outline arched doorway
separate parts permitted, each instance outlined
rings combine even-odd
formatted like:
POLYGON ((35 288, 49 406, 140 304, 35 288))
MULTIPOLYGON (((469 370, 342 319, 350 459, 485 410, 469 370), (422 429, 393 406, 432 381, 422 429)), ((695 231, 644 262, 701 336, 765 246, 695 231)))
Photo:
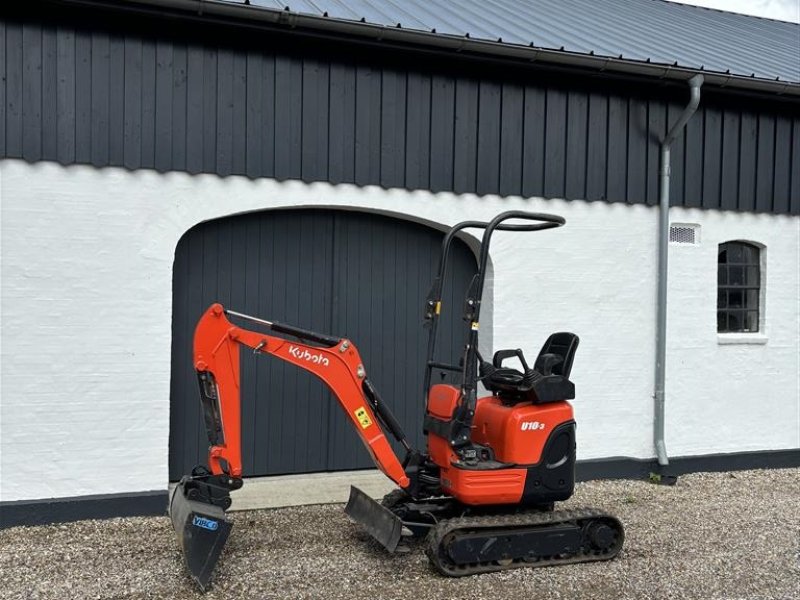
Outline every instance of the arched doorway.
MULTIPOLYGON (((370 376, 416 446, 422 445, 422 379, 428 331, 422 327, 423 302, 434 275, 443 233, 420 224, 371 213, 318 209, 299 209, 260 212, 223 218, 197 225, 182 237, 176 249, 173 281, 172 359, 169 475, 174 481, 198 463, 205 463, 208 443, 202 422, 191 356, 193 330, 199 316, 212 303, 217 301, 234 310, 348 338, 358 346, 370 376)), ((343 470, 372 467, 372 462, 328 389, 312 375, 272 358, 241 353, 243 463, 246 476, 343 470)), ((444 311, 442 315, 438 359, 457 361, 466 331, 461 320, 461 301, 476 267, 475 257, 464 242, 456 243, 451 257, 444 311)))

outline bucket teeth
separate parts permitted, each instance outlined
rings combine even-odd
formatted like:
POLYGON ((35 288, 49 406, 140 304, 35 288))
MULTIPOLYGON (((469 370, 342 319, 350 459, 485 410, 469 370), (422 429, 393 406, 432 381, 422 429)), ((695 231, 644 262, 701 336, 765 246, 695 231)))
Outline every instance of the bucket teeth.
POLYGON ((354 521, 360 524, 374 538, 379 542, 390 552, 396 552, 403 530, 403 524, 401 519, 387 508, 381 505, 355 486, 351 486, 350 496, 344 512, 354 521))
POLYGON ((195 481, 185 476, 172 492, 169 505, 169 515, 184 557, 185 564, 195 582, 203 592, 208 589, 212 574, 232 529, 232 523, 228 520, 222 507, 202 500, 200 494, 193 493, 195 481))

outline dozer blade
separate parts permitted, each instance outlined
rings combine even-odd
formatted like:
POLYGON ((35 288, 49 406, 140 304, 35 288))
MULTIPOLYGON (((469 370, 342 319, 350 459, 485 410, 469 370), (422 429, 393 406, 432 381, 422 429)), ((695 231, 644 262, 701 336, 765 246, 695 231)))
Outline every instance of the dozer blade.
POLYGON ((402 533, 403 521, 388 509, 377 502, 355 486, 351 486, 350 496, 344 512, 354 521, 363 526, 366 531, 390 552, 394 552, 397 548, 402 533))
POLYGON ((232 524, 226 517, 224 510, 219 506, 193 498, 190 478, 183 478, 171 493, 169 505, 169 515, 183 553, 186 565, 192 577, 202 591, 207 590, 214 569, 232 528, 232 524))

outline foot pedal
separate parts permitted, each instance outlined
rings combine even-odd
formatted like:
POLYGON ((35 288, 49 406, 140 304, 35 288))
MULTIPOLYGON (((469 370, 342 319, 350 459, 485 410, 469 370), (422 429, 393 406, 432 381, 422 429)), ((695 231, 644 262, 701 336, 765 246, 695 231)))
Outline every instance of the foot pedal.
POLYGON ((344 512, 354 521, 359 524, 375 539, 379 542, 391 553, 396 552, 402 534, 403 526, 402 520, 385 507, 354 486, 351 486, 350 496, 344 512))

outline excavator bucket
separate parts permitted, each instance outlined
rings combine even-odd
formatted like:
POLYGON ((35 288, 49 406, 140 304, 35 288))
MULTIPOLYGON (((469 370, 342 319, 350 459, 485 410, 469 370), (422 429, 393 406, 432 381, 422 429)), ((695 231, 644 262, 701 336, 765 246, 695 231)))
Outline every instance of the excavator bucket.
POLYGON ((374 538, 379 542, 390 552, 395 552, 401 538, 403 525, 402 520, 388 509, 377 502, 355 486, 351 486, 350 496, 344 512, 354 521, 359 524, 374 538))
POLYGON ((222 507, 200 500, 193 487, 191 478, 185 476, 172 491, 169 501, 169 515, 184 557, 185 563, 193 579, 202 591, 208 589, 211 576, 232 528, 232 523, 228 520, 222 507))

